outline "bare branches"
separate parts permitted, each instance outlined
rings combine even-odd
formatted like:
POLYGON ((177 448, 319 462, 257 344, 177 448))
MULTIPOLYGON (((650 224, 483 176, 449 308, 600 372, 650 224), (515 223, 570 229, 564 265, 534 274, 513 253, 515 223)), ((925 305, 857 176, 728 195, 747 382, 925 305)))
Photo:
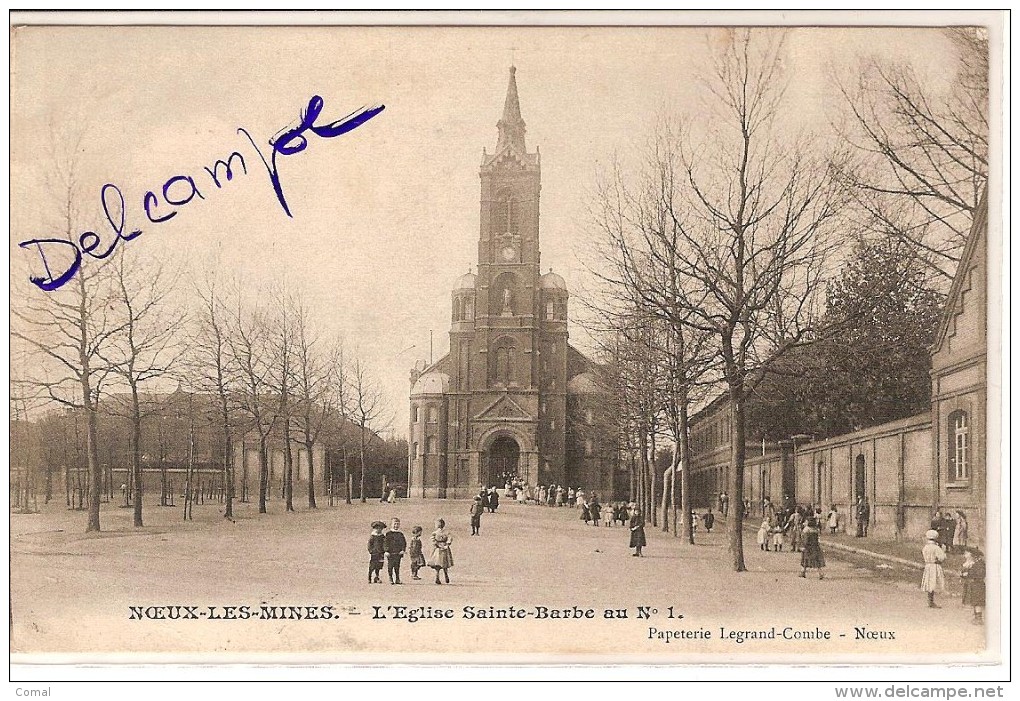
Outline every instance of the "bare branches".
POLYGON ((948 279, 952 276, 988 174, 988 38, 973 28, 953 28, 946 31, 958 54, 958 71, 949 88, 941 92, 925 81, 909 66, 881 64, 873 60, 865 63, 854 80, 840 86, 851 119, 840 135, 856 149, 854 161, 845 165, 840 174, 852 188, 862 225, 872 232, 908 243, 922 262, 948 279))

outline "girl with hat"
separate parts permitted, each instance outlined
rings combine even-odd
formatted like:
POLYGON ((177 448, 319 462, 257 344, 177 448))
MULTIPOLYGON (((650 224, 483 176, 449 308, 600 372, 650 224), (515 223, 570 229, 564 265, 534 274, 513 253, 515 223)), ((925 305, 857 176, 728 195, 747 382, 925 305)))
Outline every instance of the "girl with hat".
POLYGON ((945 578, 943 568, 941 563, 945 561, 946 557, 945 551, 938 545, 939 535, 937 530, 931 529, 926 532, 925 536, 927 541, 922 550, 922 556, 924 563, 924 569, 921 582, 921 590, 927 593, 928 608, 942 608, 935 603, 935 594, 945 590, 945 578))
POLYGON ((453 565, 453 559, 451 545, 452 539, 444 529, 446 524, 442 518, 435 521, 436 529, 431 535, 431 540, 433 548, 428 564, 436 573, 435 584, 441 584, 440 571, 444 574, 446 584, 450 583, 448 571, 453 565))

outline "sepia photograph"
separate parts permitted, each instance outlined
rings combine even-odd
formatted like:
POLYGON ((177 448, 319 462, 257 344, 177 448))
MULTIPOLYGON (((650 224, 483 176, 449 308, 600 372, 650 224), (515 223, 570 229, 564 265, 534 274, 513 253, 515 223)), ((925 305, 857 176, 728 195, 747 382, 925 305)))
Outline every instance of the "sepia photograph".
POLYGON ((12 14, 10 30, 10 651, 13 664, 728 664, 1002 664, 1009 535, 1003 528, 1003 337, 1003 12, 871 13, 646 13, 634 18, 546 13, 378 15, 166 13, 153 24, 126 14, 12 14))

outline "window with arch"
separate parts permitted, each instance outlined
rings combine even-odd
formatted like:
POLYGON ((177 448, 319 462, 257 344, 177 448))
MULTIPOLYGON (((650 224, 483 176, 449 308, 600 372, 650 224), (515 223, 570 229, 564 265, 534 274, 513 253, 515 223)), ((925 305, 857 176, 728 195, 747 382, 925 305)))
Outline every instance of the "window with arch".
POLYGON ((463 310, 463 319, 469 321, 474 320, 474 301, 471 297, 464 299, 463 310))
POLYGON ((426 454, 431 455, 436 453, 435 449, 436 445, 435 438, 430 436, 426 438, 426 442, 425 447, 426 454))
POLYGON ((419 409, 417 405, 412 406, 412 422, 416 424, 419 420, 419 409))
POLYGON ((969 418, 966 411, 959 410, 951 413, 948 419, 948 437, 950 442, 948 451, 949 461, 949 481, 966 481, 970 479, 969 431, 969 418))
POLYGON ((453 321, 460 321, 463 317, 463 307, 462 300, 458 298, 455 298, 453 304, 453 321))
POLYGON ((418 451, 419 446, 418 442, 414 442, 412 445, 411 457, 414 459, 420 457, 419 450, 418 451))
POLYGON ((512 338, 503 337, 498 339, 494 348, 490 355, 490 379, 495 383, 510 385, 514 380, 514 369, 516 353, 516 346, 512 338))
POLYGON ((546 320, 552 320, 556 318, 556 304, 552 301, 546 301, 546 320))
POLYGON ((519 204, 509 190, 503 190, 497 194, 492 211, 492 231, 497 234, 518 232, 519 204))

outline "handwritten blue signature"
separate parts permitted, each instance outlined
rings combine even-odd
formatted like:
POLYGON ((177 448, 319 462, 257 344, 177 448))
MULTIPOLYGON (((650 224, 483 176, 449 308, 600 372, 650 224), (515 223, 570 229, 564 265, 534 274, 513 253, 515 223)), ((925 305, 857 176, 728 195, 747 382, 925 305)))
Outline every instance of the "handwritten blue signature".
MULTIPOLYGON (((29 280, 44 291, 56 290, 71 280, 81 267, 84 254, 101 261, 112 255, 121 240, 130 242, 144 232, 136 228, 126 232, 127 222, 125 198, 119 187, 111 182, 101 188, 100 199, 105 216, 116 236, 111 244, 103 248, 103 239, 94 231, 83 232, 76 241, 60 238, 40 238, 23 241, 18 244, 21 248, 37 247, 46 275, 30 275, 29 280), (70 263, 54 272, 45 249, 49 245, 71 249, 70 263)), ((309 145, 308 132, 326 140, 348 133, 366 123, 384 110, 385 106, 364 107, 328 124, 316 124, 324 105, 322 98, 315 94, 301 112, 297 126, 285 129, 269 140, 271 151, 268 158, 247 130, 240 126, 236 132, 245 136, 257 153, 266 170, 278 202, 287 216, 293 218, 281 181, 277 162, 278 156, 291 156, 303 152, 309 145)), ((204 200, 204 196, 190 175, 176 175, 165 181, 161 189, 162 200, 152 191, 146 191, 142 199, 142 206, 149 221, 156 224, 168 221, 178 214, 177 208, 182 207, 197 197, 204 200)), ((203 167, 217 188, 222 188, 221 175, 229 182, 233 180, 235 159, 245 175, 248 171, 244 156, 235 150, 226 160, 216 160, 212 167, 203 167)))

